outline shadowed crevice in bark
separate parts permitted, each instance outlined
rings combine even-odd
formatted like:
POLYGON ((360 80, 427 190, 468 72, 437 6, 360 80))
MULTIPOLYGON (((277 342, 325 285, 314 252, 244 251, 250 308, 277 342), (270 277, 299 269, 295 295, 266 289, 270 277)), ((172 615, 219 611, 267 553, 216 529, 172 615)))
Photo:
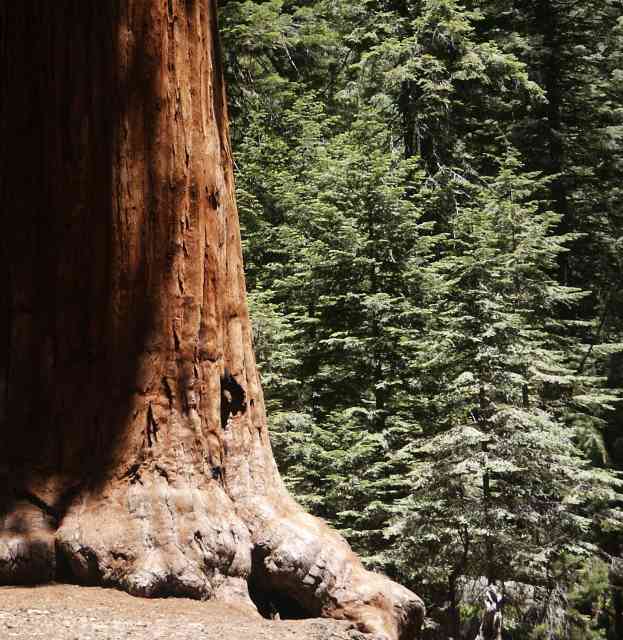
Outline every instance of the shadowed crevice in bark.
POLYGON ((270 551, 260 546, 255 546, 252 552, 252 566, 249 578, 249 592, 252 600, 261 615, 269 620, 278 617, 283 620, 290 619, 302 619, 318 616, 316 612, 305 610, 285 587, 280 589, 278 585, 273 585, 265 563, 270 556, 270 551))
POLYGON ((226 430, 230 416, 235 416, 240 413, 244 413, 247 409, 246 400, 246 394, 243 388, 230 373, 226 368, 221 379, 221 427, 226 430))

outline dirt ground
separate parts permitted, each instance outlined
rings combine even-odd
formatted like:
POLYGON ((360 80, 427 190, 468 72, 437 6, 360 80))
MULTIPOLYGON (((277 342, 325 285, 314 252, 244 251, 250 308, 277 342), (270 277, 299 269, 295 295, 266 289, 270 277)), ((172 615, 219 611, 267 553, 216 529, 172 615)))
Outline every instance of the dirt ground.
POLYGON ((16 587, 0 587, 0 640, 220 640, 363 640, 369 637, 352 630, 348 623, 319 619, 288 621, 274 621, 251 616, 243 610, 213 602, 201 602, 184 599, 148 599, 136 598, 115 590, 64 585, 51 585, 30 588, 16 587))

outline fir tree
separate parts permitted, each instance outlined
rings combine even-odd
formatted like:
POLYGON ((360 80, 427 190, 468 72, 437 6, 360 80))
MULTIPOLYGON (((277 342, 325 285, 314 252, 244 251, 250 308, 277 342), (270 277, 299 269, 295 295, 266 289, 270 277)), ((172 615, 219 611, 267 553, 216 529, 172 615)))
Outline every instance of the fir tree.
POLYGON ((597 381, 576 375, 568 356, 575 349, 558 314, 560 307, 579 303, 587 292, 560 285, 555 279, 557 260, 572 237, 556 235, 559 215, 543 210, 533 194, 541 188, 538 176, 521 172, 516 156, 510 153, 496 177, 470 189, 470 202, 459 208, 451 222, 451 233, 442 244, 443 256, 430 266, 426 286, 431 316, 419 370, 423 387, 431 394, 426 408, 436 415, 428 430, 400 453, 412 461, 413 493, 399 502, 397 521, 390 531, 396 542, 392 550, 400 571, 409 573, 414 583, 429 582, 432 601, 449 609, 449 633, 459 633, 460 579, 484 577, 490 582, 518 581, 546 587, 556 584, 556 564, 565 553, 588 553, 592 509, 614 495, 607 476, 589 467, 573 440, 574 432, 565 422, 567 404, 611 401, 606 392, 588 393, 597 381))

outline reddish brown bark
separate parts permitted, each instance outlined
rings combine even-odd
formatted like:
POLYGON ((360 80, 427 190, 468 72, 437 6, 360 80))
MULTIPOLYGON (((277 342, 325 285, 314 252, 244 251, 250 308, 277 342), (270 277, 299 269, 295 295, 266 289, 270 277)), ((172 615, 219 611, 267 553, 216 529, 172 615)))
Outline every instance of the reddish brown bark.
POLYGON ((138 595, 180 595, 234 599, 249 604, 249 583, 260 606, 277 607, 290 614, 344 617, 387 639, 408 638, 419 625, 424 611, 418 597, 383 577, 367 573, 343 540, 320 521, 304 513, 285 491, 272 456, 249 326, 214 0, 66 0, 53 3, 6 3, 0 9, 0 132, 4 145, 0 175, 0 205, 3 215, 0 326, 0 583, 31 582, 59 578, 118 587, 138 595))

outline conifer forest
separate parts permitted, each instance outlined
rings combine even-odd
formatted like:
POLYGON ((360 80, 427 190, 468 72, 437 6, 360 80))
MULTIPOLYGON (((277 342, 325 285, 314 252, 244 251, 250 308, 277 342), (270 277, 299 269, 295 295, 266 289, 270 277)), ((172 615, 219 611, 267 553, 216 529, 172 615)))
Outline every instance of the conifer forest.
POLYGON ((611 0, 223 0, 219 9, 243 245, 254 342, 264 390, 274 452, 289 489, 304 506, 339 529, 370 569, 383 573, 421 595, 428 609, 424 637, 433 639, 612 640, 623 638, 623 212, 623 1, 611 0), (482 614, 488 586, 493 584, 503 612, 502 635, 486 635, 482 614))

